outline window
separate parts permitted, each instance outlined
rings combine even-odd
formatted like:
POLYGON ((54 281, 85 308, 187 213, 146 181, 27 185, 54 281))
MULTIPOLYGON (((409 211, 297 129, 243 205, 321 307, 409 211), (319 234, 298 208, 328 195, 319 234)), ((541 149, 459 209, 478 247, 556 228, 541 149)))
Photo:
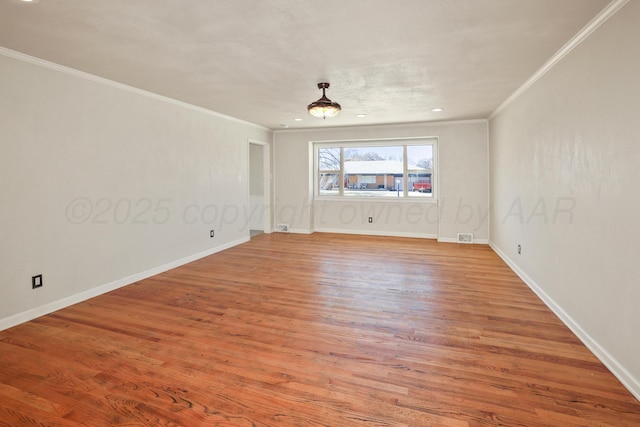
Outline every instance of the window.
POLYGON ((319 173, 319 195, 331 195, 336 196, 340 194, 339 191, 340 187, 339 182, 339 178, 341 174, 341 148, 319 148, 317 151, 317 161, 319 173))
POLYGON ((407 156, 407 170, 408 178, 407 182, 408 194, 410 197, 433 196, 432 184, 433 168, 433 145, 422 145, 420 146, 406 146, 407 156))
POLYGON ((434 197, 434 163, 435 139, 416 140, 373 141, 367 142, 319 143, 315 144, 316 186, 316 196, 393 198, 403 198, 407 197, 429 199, 434 197))

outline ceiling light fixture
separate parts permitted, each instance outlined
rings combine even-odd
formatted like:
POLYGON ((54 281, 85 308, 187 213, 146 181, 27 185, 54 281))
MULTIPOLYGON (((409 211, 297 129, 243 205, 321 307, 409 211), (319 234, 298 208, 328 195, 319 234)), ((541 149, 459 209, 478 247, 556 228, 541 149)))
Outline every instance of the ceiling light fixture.
POLYGON ((434 108, 433 107, 432 112, 439 112, 443 111, 443 108, 437 107, 439 108, 434 108))
POLYGON ((318 83, 318 88, 322 89, 323 95, 320 99, 308 105, 308 112, 315 117, 326 119, 328 117, 333 117, 337 115, 341 110, 341 106, 337 103, 332 101, 326 97, 325 92, 326 89, 329 88, 330 84, 325 82, 321 83, 318 83))

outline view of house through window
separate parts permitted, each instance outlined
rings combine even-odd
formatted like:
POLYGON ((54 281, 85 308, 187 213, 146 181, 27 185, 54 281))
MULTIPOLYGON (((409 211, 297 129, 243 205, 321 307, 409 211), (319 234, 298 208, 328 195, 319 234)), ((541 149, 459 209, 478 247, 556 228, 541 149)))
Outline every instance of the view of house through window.
POLYGON ((377 144, 365 145, 358 143, 329 146, 321 143, 316 146, 317 189, 316 194, 320 196, 361 197, 411 197, 432 198, 434 193, 433 185, 434 155, 434 143, 430 141, 409 144, 405 141, 395 144, 381 145, 377 144))

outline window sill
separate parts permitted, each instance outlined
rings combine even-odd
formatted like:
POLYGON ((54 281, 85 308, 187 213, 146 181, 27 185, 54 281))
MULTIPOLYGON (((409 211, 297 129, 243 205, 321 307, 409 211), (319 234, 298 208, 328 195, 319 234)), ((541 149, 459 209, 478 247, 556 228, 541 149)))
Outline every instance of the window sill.
POLYGON ((427 204, 435 204, 439 201, 435 197, 431 198, 409 197, 369 197, 347 196, 343 196, 339 197, 335 196, 314 196, 314 201, 318 202, 325 201, 333 203, 338 202, 355 202, 382 203, 394 203, 427 204))

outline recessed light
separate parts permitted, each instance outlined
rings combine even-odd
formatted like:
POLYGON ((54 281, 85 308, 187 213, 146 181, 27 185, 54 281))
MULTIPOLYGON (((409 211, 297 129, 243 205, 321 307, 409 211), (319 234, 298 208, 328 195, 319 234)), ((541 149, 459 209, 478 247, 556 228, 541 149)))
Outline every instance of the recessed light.
POLYGON ((283 128, 287 128, 290 127, 286 124, 280 124, 279 127, 283 128))
POLYGON ((443 111, 443 108, 434 108, 433 107, 432 112, 439 112, 443 111))
POLYGON ((21 0, 22 2, 33 3, 37 3, 40 1, 38 0, 21 0))
POLYGON ((293 118, 295 119, 293 120, 298 122, 304 120, 300 118, 293 118))
POLYGON ((357 114, 357 117, 362 118, 366 117, 366 114, 357 114))

